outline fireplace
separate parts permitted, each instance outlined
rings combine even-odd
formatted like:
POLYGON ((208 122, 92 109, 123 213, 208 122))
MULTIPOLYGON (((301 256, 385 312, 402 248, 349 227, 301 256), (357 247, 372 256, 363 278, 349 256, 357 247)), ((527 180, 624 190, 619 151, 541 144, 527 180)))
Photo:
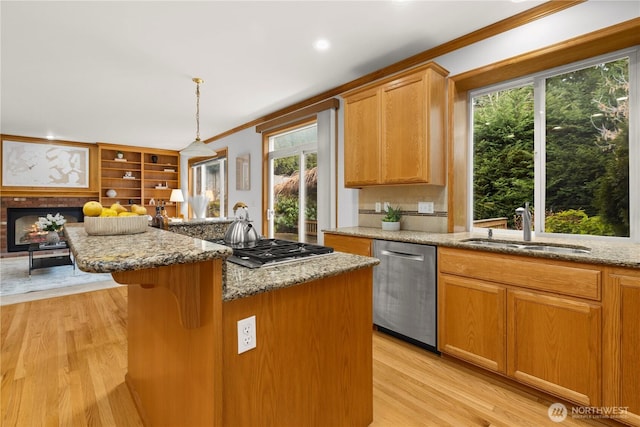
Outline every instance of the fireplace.
POLYGON ((7 208, 7 248, 8 252, 14 252, 27 251, 35 229, 35 225, 39 217, 44 217, 48 214, 55 215, 57 212, 64 216, 68 223, 80 222, 84 222, 84 216, 81 205, 80 207, 45 207, 7 208))

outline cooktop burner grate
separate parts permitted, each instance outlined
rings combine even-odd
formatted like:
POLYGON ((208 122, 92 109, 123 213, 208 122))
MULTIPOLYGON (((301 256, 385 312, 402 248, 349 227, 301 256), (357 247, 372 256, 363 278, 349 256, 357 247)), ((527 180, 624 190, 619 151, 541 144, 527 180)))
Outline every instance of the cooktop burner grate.
MULTIPOLYGON (((303 258, 320 255, 329 254, 333 252, 333 248, 324 246, 280 239, 261 239, 247 247, 235 247, 229 244, 233 249, 233 256, 229 257, 228 261, 251 268, 256 268, 264 266, 273 265, 299 260, 303 258)), ((225 244, 224 242, 216 241, 216 243, 225 244)))

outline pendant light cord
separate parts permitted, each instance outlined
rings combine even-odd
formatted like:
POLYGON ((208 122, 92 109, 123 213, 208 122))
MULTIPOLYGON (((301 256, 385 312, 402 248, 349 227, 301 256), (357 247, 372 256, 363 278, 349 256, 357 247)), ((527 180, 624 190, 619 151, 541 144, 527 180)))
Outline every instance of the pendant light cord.
POLYGON ((196 141, 200 141, 200 135, 199 118, 200 110, 199 106, 200 102, 200 84, 204 82, 205 81, 200 78, 196 77, 192 79, 196 84, 196 96, 197 100, 196 107, 196 120, 197 128, 196 141))

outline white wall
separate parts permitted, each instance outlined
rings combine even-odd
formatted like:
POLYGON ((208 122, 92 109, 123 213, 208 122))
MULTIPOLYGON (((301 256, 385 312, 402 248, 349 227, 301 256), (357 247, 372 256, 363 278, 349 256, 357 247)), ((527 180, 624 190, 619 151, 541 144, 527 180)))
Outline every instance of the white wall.
MULTIPOLYGON (((591 0, 586 2, 483 41, 474 44, 434 59, 438 63, 450 71, 451 76, 584 34, 635 18, 640 16, 640 3, 636 1, 591 0)), ((229 164, 229 203, 231 207, 238 201, 243 201, 249 206, 251 217, 261 234, 262 212, 262 136, 252 127, 214 142, 214 148, 228 147, 229 164), (251 156, 251 191, 236 191, 235 186, 235 157, 248 152, 251 156)), ((344 174, 343 151, 344 136, 343 103, 338 112, 338 211, 337 226, 342 227, 358 225, 358 190, 344 189, 344 174)), ((181 176, 182 182, 188 182, 187 177, 181 176)), ((187 172, 184 164, 182 169, 183 175, 187 172)), ((232 216, 233 212, 228 212, 226 216, 232 216)))
POLYGON ((540 19, 493 37, 433 59, 449 71, 451 76, 560 42, 632 19, 640 16, 640 2, 635 0, 627 1, 591 0, 556 13, 544 19, 540 19))

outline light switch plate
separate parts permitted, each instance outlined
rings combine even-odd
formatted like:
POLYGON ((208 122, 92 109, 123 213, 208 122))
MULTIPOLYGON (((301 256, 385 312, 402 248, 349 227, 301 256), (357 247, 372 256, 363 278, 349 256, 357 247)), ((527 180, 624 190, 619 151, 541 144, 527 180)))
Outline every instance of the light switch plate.
POLYGON ((435 213, 434 212, 434 203, 432 202, 418 202, 418 213, 431 214, 435 213))

